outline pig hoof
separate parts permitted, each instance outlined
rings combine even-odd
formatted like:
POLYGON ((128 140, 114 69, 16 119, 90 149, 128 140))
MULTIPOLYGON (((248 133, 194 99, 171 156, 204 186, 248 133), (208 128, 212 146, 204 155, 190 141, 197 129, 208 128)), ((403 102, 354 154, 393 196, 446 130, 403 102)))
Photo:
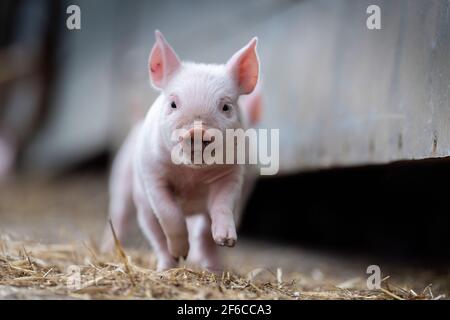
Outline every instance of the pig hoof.
POLYGON ((236 243, 236 239, 228 238, 220 238, 217 240, 215 240, 217 244, 221 246, 234 247, 236 243))
POLYGON ((221 246, 234 247, 236 243, 237 239, 236 236, 230 236, 226 237, 220 236, 215 236, 214 239, 216 243, 217 244, 221 246))
POLYGON ((174 257, 174 258, 177 262, 178 263, 183 262, 181 261, 185 261, 187 260, 187 256, 182 256, 184 257, 174 257))
POLYGON ((169 244, 169 251, 172 256, 176 258, 183 257, 187 257, 189 249, 189 243, 187 240, 187 236, 186 239, 184 239, 178 238, 177 241, 170 241, 169 244))
POLYGON ((236 243, 236 239, 227 239, 226 244, 226 246, 230 247, 234 247, 236 243))
POLYGON ((236 243, 237 239, 236 231, 234 227, 235 226, 231 226, 227 228, 213 228, 213 238, 216 243, 217 244, 221 246, 234 247, 236 243))

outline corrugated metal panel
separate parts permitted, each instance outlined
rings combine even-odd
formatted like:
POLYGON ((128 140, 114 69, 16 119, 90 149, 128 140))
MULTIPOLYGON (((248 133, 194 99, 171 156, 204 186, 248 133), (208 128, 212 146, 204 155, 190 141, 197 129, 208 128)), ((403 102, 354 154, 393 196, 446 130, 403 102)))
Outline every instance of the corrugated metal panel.
POLYGON ((69 60, 61 68, 61 83, 56 102, 60 106, 60 112, 37 143, 32 153, 33 163, 51 164, 53 159, 64 159, 69 162, 84 156, 109 143, 116 147, 125 134, 134 109, 145 111, 157 94, 148 86, 146 65, 148 53, 154 41, 153 30, 157 28, 163 32, 182 58, 204 62, 223 62, 255 34, 260 38, 259 49, 262 62, 265 108, 261 127, 280 128, 280 164, 283 172, 312 168, 389 162, 400 159, 418 159, 450 155, 449 111, 450 61, 450 41, 449 0, 422 1, 418 0, 375 1, 359 0, 273 1, 229 1, 222 3, 201 0, 193 2, 171 1, 158 4, 143 1, 125 2, 111 1, 95 2, 95 7, 89 2, 79 0, 84 16, 82 31, 77 35, 67 31, 63 34, 65 45, 70 47, 69 60), (381 6, 382 30, 367 30, 366 25, 366 9, 371 3, 381 6))

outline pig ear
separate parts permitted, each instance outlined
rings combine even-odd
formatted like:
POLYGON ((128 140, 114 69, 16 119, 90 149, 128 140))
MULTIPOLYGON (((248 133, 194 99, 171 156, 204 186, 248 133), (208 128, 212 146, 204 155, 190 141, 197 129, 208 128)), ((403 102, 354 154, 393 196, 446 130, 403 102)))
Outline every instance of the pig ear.
POLYGON ((248 106, 249 110, 249 121, 251 126, 253 126, 259 123, 262 117, 262 109, 263 111, 262 104, 262 97, 260 93, 256 94, 258 95, 252 95, 249 99, 248 106))
POLYGON ((262 117, 263 107, 263 101, 261 91, 261 81, 259 81, 252 93, 248 95, 241 95, 241 108, 244 114, 246 120, 247 125, 252 126, 257 125, 260 121, 262 117))
POLYGON ((234 78, 239 88, 240 94, 247 94, 251 93, 254 89, 257 83, 259 74, 259 61, 256 50, 257 38, 255 37, 244 47, 233 55, 227 63, 226 65, 233 78, 234 78))
POLYGON ((154 45, 150 54, 148 66, 149 68, 150 78, 153 86, 158 89, 163 89, 166 85, 172 75, 177 71, 181 64, 180 60, 171 46, 167 42, 159 30, 155 31, 156 42, 154 45))

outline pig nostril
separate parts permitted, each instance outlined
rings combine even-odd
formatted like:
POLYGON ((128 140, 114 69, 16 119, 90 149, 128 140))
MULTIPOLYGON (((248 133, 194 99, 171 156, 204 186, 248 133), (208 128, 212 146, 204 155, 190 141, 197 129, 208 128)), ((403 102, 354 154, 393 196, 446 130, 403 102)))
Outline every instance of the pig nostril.
POLYGON ((214 137, 209 137, 211 136, 207 135, 205 130, 201 129, 199 130, 195 129, 191 129, 183 138, 183 139, 187 145, 188 144, 193 148, 194 148, 196 143, 198 143, 199 147, 205 148, 208 145, 213 141, 214 141, 214 137))
POLYGON ((215 141, 215 137, 213 136, 203 136, 203 146, 205 147, 215 141))

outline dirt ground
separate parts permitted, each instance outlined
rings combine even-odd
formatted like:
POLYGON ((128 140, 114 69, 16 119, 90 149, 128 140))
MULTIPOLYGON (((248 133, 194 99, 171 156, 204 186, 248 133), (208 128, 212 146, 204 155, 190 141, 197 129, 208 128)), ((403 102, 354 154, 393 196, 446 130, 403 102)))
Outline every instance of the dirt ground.
POLYGON ((222 274, 214 274, 182 264, 180 268, 159 273, 154 270, 155 259, 136 227, 132 233, 131 239, 114 253, 103 255, 97 251, 97 241, 105 227, 107 206, 106 177, 96 174, 78 174, 56 179, 38 177, 19 178, 1 187, 0 192, 0 298, 7 299, 127 299, 132 298, 205 299, 447 299, 450 294, 450 269, 393 265, 367 258, 313 250, 241 238, 234 249, 222 248, 227 268, 222 274), (366 268, 374 263, 381 267, 383 281, 381 289, 368 290, 366 283, 367 279, 366 268))

